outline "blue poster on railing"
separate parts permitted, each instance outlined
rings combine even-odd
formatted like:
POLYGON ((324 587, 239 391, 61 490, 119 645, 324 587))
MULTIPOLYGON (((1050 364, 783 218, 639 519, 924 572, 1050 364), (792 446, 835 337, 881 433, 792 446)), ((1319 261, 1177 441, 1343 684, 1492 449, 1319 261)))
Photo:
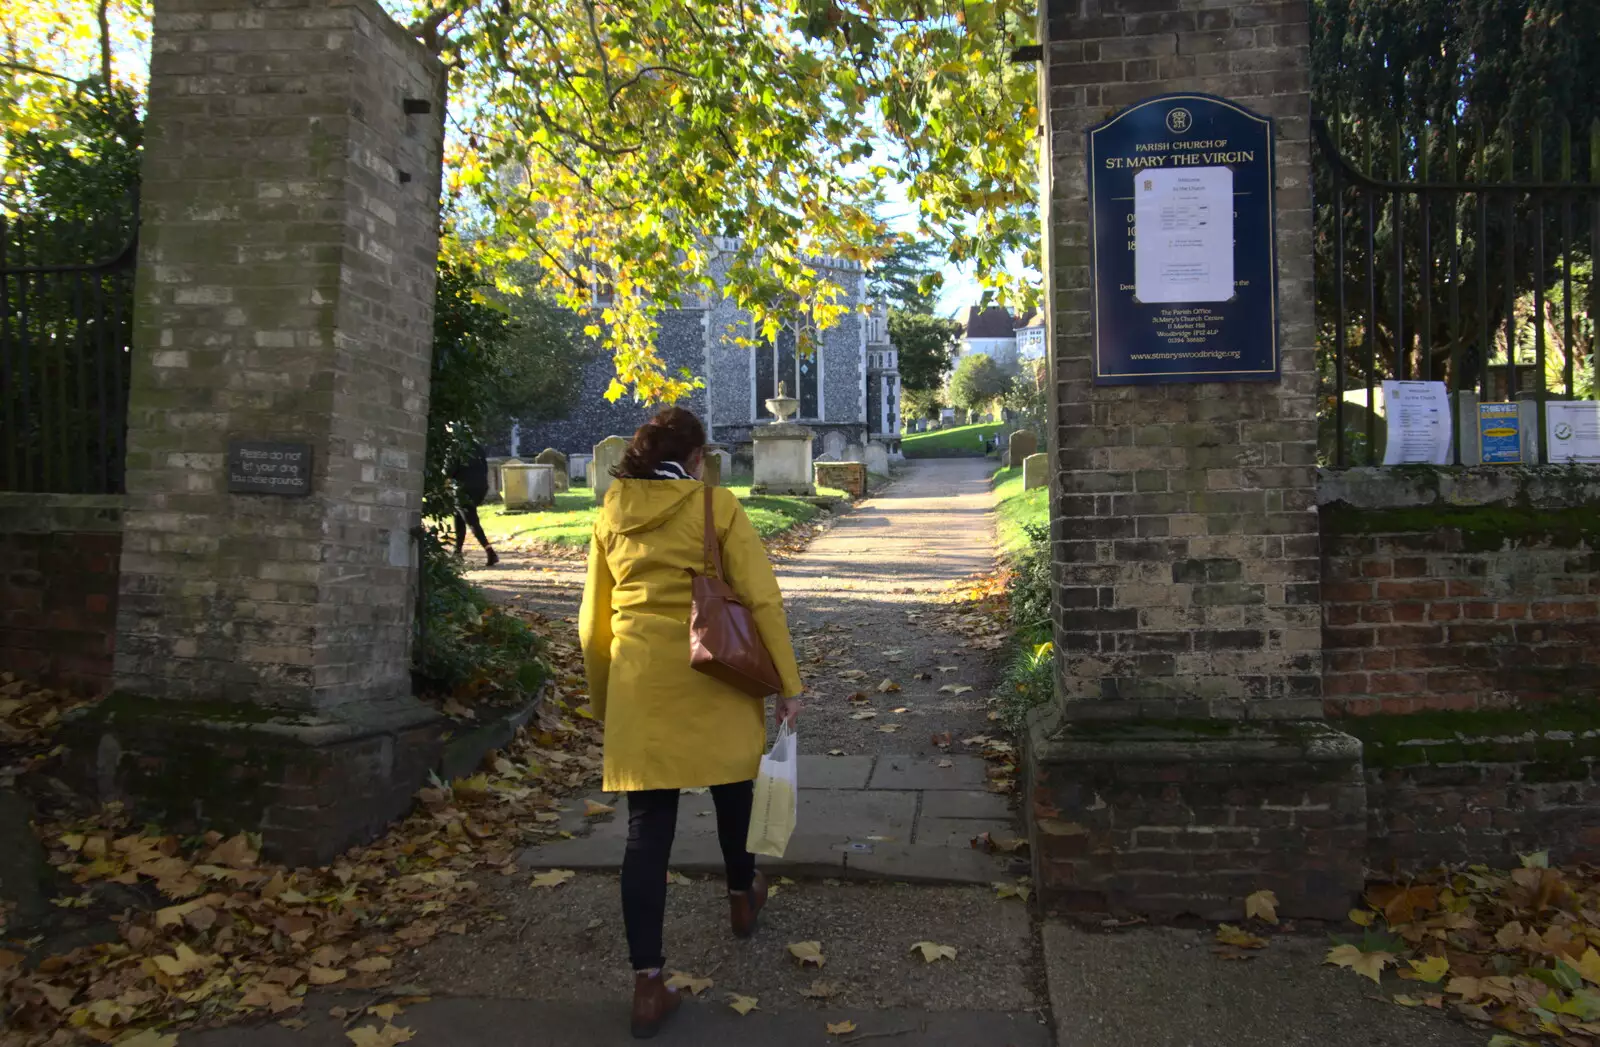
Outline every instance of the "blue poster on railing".
POLYGON ((1498 464, 1519 463, 1522 459, 1520 432, 1519 405, 1514 402, 1487 402, 1479 404, 1479 433, 1481 462, 1485 464, 1498 464))
POLYGON ((1223 98, 1195 93, 1161 95, 1138 103, 1088 131, 1094 377, 1097 384, 1260 381, 1279 378, 1274 187, 1273 122, 1223 98))

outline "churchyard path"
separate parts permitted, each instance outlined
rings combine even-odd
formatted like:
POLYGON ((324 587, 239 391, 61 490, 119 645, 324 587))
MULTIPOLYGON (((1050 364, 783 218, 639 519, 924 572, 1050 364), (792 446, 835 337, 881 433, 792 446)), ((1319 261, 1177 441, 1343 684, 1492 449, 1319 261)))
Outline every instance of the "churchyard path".
MULTIPOLYGON (((763 860, 778 886, 755 937, 743 942, 730 936, 707 795, 685 796, 667 901, 667 967, 709 982, 654 1042, 677 1047, 807 1047, 858 1042, 915 1047, 1481 1047, 1487 1037, 1456 1023, 1393 1006, 1359 978, 1318 965, 1328 939, 1318 930, 1279 935, 1250 962, 1223 962, 1213 955, 1213 928, 1083 926, 1040 918, 1026 902, 995 888, 1024 886, 1025 861, 972 848, 971 835, 1012 838, 1019 826, 1007 796, 989 790, 980 736, 999 736, 982 703, 997 677, 992 637, 972 630, 945 596, 953 585, 994 566, 989 464, 979 459, 906 462, 893 485, 857 505, 779 570, 810 693, 800 727, 802 796, 799 828, 783 862, 763 860), (824 965, 802 966, 788 945, 817 942, 824 965), (913 943, 950 947, 954 956, 926 962, 913 943)), ((615 875, 625 829, 625 800, 593 794, 619 811, 589 827, 577 802, 566 821, 575 836, 523 854, 521 875, 486 877, 493 915, 485 928, 442 936, 396 960, 397 977, 428 1000, 408 1002, 400 1018, 414 1047, 618 1047, 631 1043, 625 1015, 631 986, 615 875), (556 867, 572 874, 556 889, 530 889, 530 875, 556 867)), ((183 1035, 179 1047, 347 1047, 346 1014, 374 1000, 332 988, 304 1010, 305 1028, 266 1025, 183 1035)), ((584 565, 512 555, 497 570, 474 572, 478 583, 557 617, 575 617, 584 565)))

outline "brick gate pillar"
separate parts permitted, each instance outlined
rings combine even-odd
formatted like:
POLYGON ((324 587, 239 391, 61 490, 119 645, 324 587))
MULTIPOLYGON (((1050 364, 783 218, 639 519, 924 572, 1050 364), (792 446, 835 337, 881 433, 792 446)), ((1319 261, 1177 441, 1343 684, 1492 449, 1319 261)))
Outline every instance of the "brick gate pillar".
POLYGON ((1037 715, 1030 734, 1030 810, 1038 880, 1046 906, 1184 912, 1239 917, 1245 893, 1273 886, 1288 912, 1340 915, 1360 881, 1365 819, 1359 743, 1321 724, 1321 670, 1309 103, 1308 4, 1303 0, 1049 0, 1041 17, 1042 85, 1047 134, 1045 230, 1055 424, 1051 435, 1057 702, 1037 715), (1277 291, 1280 380, 1097 386, 1094 380, 1087 130, 1132 104, 1167 92, 1205 92, 1239 104, 1275 121, 1277 291))
POLYGON ((371 0, 158 0, 142 180, 142 222, 129 408, 127 478, 113 697, 80 729, 79 755, 105 795, 122 796, 171 819, 262 830, 269 846, 292 861, 324 858, 403 811, 438 746, 433 714, 411 696, 410 663, 416 573, 412 532, 419 522, 438 233, 444 78, 440 64, 371 0))

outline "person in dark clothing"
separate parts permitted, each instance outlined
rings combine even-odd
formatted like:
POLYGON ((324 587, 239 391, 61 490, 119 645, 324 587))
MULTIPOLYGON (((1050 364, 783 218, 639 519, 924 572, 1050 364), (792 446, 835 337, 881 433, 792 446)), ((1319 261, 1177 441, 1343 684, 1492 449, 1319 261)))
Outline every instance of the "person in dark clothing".
POLYGON ((455 514, 456 555, 462 555, 466 531, 468 526, 486 553, 489 567, 497 564, 499 557, 489 543, 478 516, 477 509, 488 497, 488 460, 481 445, 475 445, 469 455, 457 465, 452 474, 457 494, 457 508, 455 514))

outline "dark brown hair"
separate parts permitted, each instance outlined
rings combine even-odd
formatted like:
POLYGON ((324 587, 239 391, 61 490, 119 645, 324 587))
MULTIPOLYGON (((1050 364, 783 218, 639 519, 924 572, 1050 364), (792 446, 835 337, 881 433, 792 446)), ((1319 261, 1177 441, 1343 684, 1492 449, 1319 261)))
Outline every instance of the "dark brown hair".
POLYGON ((703 424, 691 411, 676 407, 668 407, 637 429, 619 465, 611 471, 616 478, 656 479, 655 470, 662 462, 671 461, 686 466, 688 459, 706 445, 706 434, 703 424))

